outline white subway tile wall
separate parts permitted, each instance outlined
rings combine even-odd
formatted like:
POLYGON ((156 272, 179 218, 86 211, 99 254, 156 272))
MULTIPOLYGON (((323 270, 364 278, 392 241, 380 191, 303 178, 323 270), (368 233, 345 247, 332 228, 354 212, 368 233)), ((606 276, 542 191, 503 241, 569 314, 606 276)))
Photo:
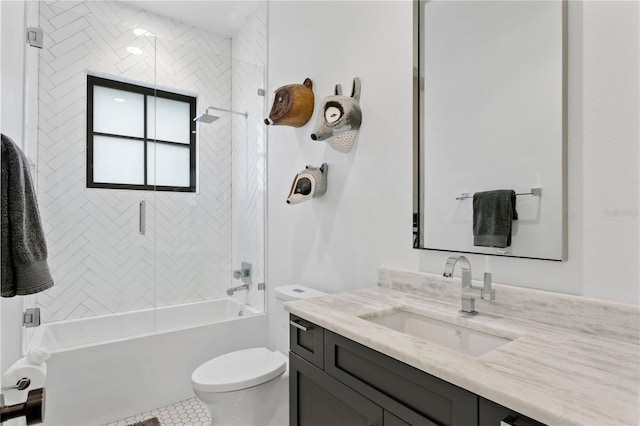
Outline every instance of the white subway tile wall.
POLYGON ((269 96, 257 96, 258 89, 266 89, 267 15, 267 7, 265 2, 233 38, 232 49, 234 77, 232 80, 233 110, 249 112, 246 130, 238 127, 245 124, 241 118, 234 118, 232 157, 234 166, 233 170, 234 198, 232 203, 233 255, 233 265, 236 270, 242 261, 250 262, 252 266, 252 278, 253 286, 246 296, 246 302, 257 309, 264 310, 265 299, 264 292, 257 290, 257 284, 265 282, 265 257, 266 177, 266 128, 263 121, 267 115, 265 111, 270 101, 269 96))
MULTIPOLYGON (((254 263, 258 276, 263 275, 264 129, 256 123, 263 118, 264 99, 257 96, 256 89, 263 86, 266 40, 258 50, 247 53, 243 43, 117 2, 44 2, 40 2, 40 21, 45 34, 45 48, 39 52, 39 97, 38 196, 49 249, 49 259, 56 286, 37 297, 44 321, 54 321, 225 297, 225 289, 231 285, 231 271, 241 259, 254 263), (254 118, 246 128, 244 117, 225 115, 213 124, 198 124, 198 194, 92 189, 86 189, 86 72, 105 74, 125 79, 199 94, 198 112, 211 105, 250 111, 254 118), (139 203, 142 199, 147 201, 146 235, 140 235, 138 227, 139 203), (241 243, 232 243, 235 232, 244 236, 241 243), (137 56, 126 49, 135 46, 143 52, 137 56), (232 184, 237 175, 247 178, 245 182, 232 184), (137 36, 133 29, 143 29, 148 32, 137 36), (231 59, 237 53, 244 61, 231 59)), ((266 8, 238 36, 239 41, 267 31, 253 26, 265 25, 266 8)))

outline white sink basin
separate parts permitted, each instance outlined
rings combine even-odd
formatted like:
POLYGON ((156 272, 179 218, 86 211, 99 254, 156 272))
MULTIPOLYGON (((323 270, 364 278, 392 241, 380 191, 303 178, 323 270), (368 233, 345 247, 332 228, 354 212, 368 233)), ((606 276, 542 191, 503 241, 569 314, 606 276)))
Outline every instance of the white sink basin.
POLYGON ((469 355, 478 356, 496 349, 513 340, 508 338, 498 336, 478 331, 462 326, 407 311, 398 311, 393 313, 379 317, 366 319, 369 321, 423 340, 454 349, 469 355))

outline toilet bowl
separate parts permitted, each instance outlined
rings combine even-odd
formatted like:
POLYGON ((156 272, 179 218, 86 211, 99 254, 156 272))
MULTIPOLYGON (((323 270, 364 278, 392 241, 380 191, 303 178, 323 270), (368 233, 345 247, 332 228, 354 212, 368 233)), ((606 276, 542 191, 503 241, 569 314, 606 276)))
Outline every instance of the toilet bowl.
POLYGON ((240 425, 255 426, 268 424, 283 425, 288 424, 286 412, 278 412, 287 396, 288 377, 287 370, 288 358, 278 351, 271 351, 266 348, 260 347, 230 352, 215 358, 203 364, 194 371, 191 378, 194 392, 198 398, 206 404, 210 412, 212 425, 240 425))
POLYGON ((275 289, 278 306, 275 313, 279 327, 278 334, 284 334, 285 338, 279 340, 276 352, 263 347, 246 349, 227 353, 207 361, 196 369, 191 377, 194 393, 209 409, 212 426, 288 426, 288 355, 288 314, 282 305, 285 301, 320 296, 324 293, 302 286, 282 286, 275 289))

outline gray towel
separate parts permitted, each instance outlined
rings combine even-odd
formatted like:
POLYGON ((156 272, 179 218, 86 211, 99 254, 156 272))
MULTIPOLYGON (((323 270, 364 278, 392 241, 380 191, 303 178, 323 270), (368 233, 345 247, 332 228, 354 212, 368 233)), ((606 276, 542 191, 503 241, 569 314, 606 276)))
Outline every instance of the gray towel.
POLYGON ((496 191, 479 192, 474 194, 473 199, 473 224, 474 246, 496 247, 503 248, 511 245, 511 241, 512 221, 518 218, 516 210, 516 193, 512 190, 494 190, 496 191))
POLYGON ((11 139, 1 134, 1 239, 2 244, 1 259, 1 297, 8 297, 31 294, 48 289, 54 284, 47 262, 47 248, 39 214, 32 180, 29 169, 29 162, 24 154, 11 139))

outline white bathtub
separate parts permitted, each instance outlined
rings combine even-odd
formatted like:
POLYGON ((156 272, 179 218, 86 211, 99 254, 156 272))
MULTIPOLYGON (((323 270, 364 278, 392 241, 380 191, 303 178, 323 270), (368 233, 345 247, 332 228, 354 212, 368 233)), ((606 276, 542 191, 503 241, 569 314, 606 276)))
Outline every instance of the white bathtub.
POLYGON ((51 352, 52 356, 47 362, 48 366, 45 425, 99 425, 193 397, 190 379, 192 371, 205 361, 226 352, 252 347, 267 345, 267 324, 265 315, 232 299, 222 299, 183 305, 45 324, 37 328, 29 344, 30 348, 41 347, 51 352))

